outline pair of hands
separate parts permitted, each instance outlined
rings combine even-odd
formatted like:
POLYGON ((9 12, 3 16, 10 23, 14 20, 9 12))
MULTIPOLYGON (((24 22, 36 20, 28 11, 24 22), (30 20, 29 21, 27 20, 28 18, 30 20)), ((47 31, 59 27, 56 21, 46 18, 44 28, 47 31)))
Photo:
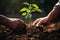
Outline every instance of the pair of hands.
MULTIPOLYGON (((49 23, 48 18, 46 17, 42 17, 44 18, 40 18, 36 19, 33 23, 33 26, 41 27, 39 26, 43 27, 44 25, 49 23)), ((13 28, 15 28, 21 26, 25 26, 26 28, 27 25, 23 20, 19 19, 9 18, 9 20, 11 20, 13 28)))

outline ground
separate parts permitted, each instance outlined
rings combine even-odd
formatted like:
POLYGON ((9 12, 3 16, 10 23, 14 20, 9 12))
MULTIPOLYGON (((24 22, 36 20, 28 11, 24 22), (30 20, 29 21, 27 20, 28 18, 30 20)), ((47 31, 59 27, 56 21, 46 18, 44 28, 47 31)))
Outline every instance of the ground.
POLYGON ((29 28, 20 28, 20 31, 14 30, 3 25, 0 25, 0 40, 60 40, 60 22, 56 22, 58 23, 52 23, 44 27, 43 29, 35 27, 29 28))

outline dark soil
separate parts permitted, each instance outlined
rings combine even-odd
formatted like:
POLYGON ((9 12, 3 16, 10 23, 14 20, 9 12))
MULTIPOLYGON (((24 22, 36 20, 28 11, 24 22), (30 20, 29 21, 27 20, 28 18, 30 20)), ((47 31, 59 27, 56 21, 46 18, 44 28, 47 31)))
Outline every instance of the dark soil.
POLYGON ((60 40, 60 22, 58 23, 53 23, 49 25, 48 25, 42 29, 40 28, 35 27, 29 28, 20 28, 20 30, 19 31, 15 30, 12 29, 2 25, 0 25, 0 40, 60 40))

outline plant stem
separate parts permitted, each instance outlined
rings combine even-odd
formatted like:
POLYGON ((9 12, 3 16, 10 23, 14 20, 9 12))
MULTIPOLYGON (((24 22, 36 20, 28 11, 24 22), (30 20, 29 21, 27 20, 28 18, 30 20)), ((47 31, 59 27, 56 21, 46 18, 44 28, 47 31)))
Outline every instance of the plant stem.
POLYGON ((32 19, 31 18, 29 19, 28 28, 30 28, 32 27, 32 19))

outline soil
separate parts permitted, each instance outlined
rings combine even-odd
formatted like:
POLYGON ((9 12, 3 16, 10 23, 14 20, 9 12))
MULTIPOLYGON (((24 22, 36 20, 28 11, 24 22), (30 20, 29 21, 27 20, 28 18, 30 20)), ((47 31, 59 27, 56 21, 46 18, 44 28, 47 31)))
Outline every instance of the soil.
POLYGON ((60 40, 60 22, 56 22, 58 23, 52 23, 46 26, 42 29, 37 27, 27 28, 20 28, 20 30, 19 31, 15 30, 12 29, 3 25, 0 25, 0 40, 60 40))

